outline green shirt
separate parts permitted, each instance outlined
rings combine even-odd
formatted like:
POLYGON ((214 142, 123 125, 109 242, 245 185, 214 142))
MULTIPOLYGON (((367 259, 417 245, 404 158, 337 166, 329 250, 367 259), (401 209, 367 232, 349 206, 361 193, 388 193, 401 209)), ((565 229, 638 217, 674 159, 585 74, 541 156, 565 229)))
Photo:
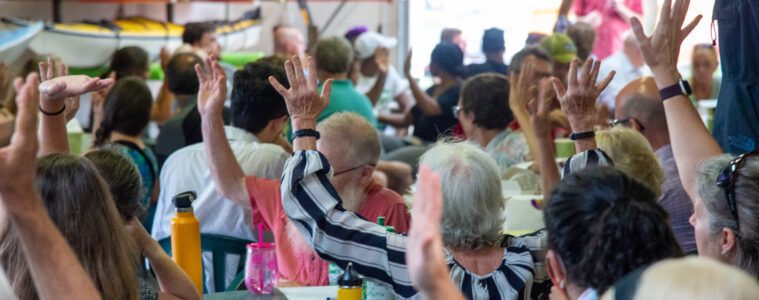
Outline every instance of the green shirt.
MULTIPOLYGON (((358 92, 349 79, 340 79, 338 80, 333 80, 329 105, 324 110, 317 119, 317 123, 320 122, 335 113, 347 111, 355 113, 362 116, 370 122, 376 128, 377 122, 372 110, 372 105, 370 101, 365 95, 358 92)), ((288 127, 287 137, 292 141, 292 128, 288 127)), ((320 83, 319 92, 321 92, 322 85, 320 83)))

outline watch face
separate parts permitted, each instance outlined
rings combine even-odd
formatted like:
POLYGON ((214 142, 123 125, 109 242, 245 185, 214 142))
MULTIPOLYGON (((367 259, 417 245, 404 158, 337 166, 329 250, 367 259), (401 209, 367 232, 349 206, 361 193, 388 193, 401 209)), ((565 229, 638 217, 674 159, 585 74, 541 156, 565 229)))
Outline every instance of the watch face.
POLYGON ((682 89, 684 94, 688 95, 692 95, 692 90, 687 80, 681 80, 680 83, 682 89))

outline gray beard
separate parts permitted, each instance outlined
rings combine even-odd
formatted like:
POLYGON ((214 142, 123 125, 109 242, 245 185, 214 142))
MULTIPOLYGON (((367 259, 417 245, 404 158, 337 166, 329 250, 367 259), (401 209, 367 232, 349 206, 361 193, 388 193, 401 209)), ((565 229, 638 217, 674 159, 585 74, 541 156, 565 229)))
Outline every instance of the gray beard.
POLYGON ((365 200, 365 191, 359 188, 354 185, 351 185, 338 192, 341 199, 343 208, 347 210, 352 212, 356 212, 361 207, 365 200))

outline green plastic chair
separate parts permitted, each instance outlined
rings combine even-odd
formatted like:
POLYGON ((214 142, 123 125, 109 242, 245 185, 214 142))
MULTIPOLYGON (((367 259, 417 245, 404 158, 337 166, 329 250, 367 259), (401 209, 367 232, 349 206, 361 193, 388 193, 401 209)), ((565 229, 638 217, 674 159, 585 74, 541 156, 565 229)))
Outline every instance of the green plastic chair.
MULTIPOLYGON (((214 280, 215 292, 228 291, 232 291, 236 290, 242 286, 244 277, 244 269, 246 254, 246 245, 254 241, 245 240, 221 235, 209 234, 201 234, 201 252, 211 252, 212 256, 214 280), (234 254, 239 255, 240 259, 238 263, 236 271, 237 275, 228 286, 225 286, 226 262, 226 257, 230 254, 234 254)), ((162 248, 171 256, 172 255, 171 242, 170 236, 159 241, 162 248)), ((204 293, 207 293, 204 278, 204 293)))

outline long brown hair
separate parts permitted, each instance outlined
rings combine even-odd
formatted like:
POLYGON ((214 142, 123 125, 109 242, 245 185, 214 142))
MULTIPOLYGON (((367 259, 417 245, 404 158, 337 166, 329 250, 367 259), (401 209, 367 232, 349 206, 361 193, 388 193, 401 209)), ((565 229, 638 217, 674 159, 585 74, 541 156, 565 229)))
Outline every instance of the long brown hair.
MULTIPOLYGON (((135 268, 139 263, 136 255, 134 242, 128 234, 111 197, 106 184, 94 167, 87 159, 64 154, 52 154, 39 158, 35 186, 43 201, 51 218, 73 249, 81 263, 92 279, 104 299, 137 299, 139 295, 135 268)), ((16 294, 22 299, 39 299, 38 295, 23 253, 17 229, 6 220, 3 225, 3 231, 0 235, 0 260, 16 294)))

